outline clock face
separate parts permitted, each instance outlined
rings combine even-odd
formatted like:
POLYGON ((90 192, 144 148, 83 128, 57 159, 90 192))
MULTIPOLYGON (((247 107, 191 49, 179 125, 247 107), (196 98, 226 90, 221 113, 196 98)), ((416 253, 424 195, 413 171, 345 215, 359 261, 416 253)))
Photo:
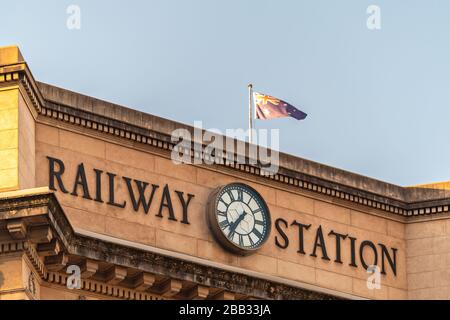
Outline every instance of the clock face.
POLYGON ((223 187, 215 194, 210 208, 209 217, 210 226, 213 230, 216 237, 225 247, 235 252, 247 254, 259 248, 268 238, 270 231, 271 223, 269 211, 265 202, 256 190, 246 185, 239 183, 234 183, 223 187))

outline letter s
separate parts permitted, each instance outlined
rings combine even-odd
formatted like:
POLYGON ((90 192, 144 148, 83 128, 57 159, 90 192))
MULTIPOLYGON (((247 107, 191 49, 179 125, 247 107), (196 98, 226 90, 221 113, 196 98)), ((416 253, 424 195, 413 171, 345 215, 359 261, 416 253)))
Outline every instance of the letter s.
POLYGON ((280 225, 280 224, 284 224, 284 228, 286 228, 289 226, 288 225, 287 221, 281 218, 280 218, 275 221, 275 227, 277 231, 283 240, 283 243, 280 243, 277 236, 275 238, 275 242, 276 246, 281 247, 279 248, 285 249, 287 248, 289 244, 289 240, 287 236, 284 231, 280 225))

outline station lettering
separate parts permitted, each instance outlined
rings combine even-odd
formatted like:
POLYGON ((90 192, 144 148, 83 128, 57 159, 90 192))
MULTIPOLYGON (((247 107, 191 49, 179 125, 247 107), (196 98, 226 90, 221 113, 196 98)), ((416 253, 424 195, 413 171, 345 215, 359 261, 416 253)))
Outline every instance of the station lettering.
POLYGON ((328 261, 332 260, 336 263, 342 264, 346 263, 350 266, 355 268, 361 266, 366 270, 372 265, 377 265, 381 264, 381 273, 386 274, 388 267, 396 277, 397 270, 397 248, 389 248, 380 242, 376 244, 368 240, 358 241, 358 239, 349 234, 340 233, 334 230, 324 230, 321 225, 315 228, 310 224, 305 224, 295 220, 289 224, 286 220, 280 218, 275 221, 275 228, 276 232, 275 239, 275 245, 282 249, 287 249, 293 242, 297 247, 297 253, 303 255, 308 255, 315 258, 319 258, 328 261), (297 234, 296 239, 290 239, 287 234, 290 228, 294 228, 297 234), (313 233, 313 239, 312 243, 305 243, 305 236, 306 232, 313 233), (343 250, 348 250, 345 256, 349 257, 348 261, 343 260, 343 250), (330 252, 330 246, 334 246, 334 255, 332 256, 330 252))
MULTIPOLYGON (((69 180, 65 175, 66 167, 62 160, 47 156, 49 164, 49 189, 63 193, 120 208, 131 207, 135 212, 142 211, 146 214, 152 214, 159 218, 167 217, 167 219, 189 225, 189 207, 195 195, 177 190, 171 190, 167 183, 163 186, 108 172, 95 168, 87 171, 83 163, 78 164, 74 178, 69 180), (125 197, 114 193, 120 183, 127 194, 125 197), (180 205, 174 207, 174 200, 180 205), (174 208, 178 208, 178 213, 174 208)), ((297 254, 305 255, 340 264, 347 264, 352 267, 361 267, 367 270, 372 265, 380 266, 381 273, 386 274, 390 270, 395 276, 397 272, 397 249, 388 247, 382 243, 375 243, 369 240, 360 241, 350 234, 339 232, 335 230, 326 230, 320 225, 314 226, 295 220, 290 223, 282 218, 278 218, 274 223, 275 234, 274 241, 277 247, 284 250, 293 245, 296 246, 297 254), (312 233, 314 240, 309 242, 305 241, 307 233, 312 233)))
POLYGON ((156 203, 157 210, 153 213, 157 217, 162 218, 166 215, 169 220, 178 221, 184 224, 189 224, 189 206, 195 195, 176 190, 172 191, 167 183, 163 186, 123 176, 121 177, 114 173, 108 172, 95 168, 91 171, 87 172, 82 162, 77 167, 74 180, 69 182, 65 176, 65 166, 63 161, 52 157, 47 156, 49 163, 49 188, 55 191, 59 190, 63 193, 109 205, 120 208, 125 208, 131 206, 136 213, 142 208, 145 214, 149 214, 152 204, 156 203), (121 198, 115 193, 116 187, 120 183, 124 184, 128 194, 128 199, 121 198), (182 212, 175 212, 173 201, 178 201, 182 212), (88 182, 88 177, 93 177, 94 182, 91 186, 88 182))

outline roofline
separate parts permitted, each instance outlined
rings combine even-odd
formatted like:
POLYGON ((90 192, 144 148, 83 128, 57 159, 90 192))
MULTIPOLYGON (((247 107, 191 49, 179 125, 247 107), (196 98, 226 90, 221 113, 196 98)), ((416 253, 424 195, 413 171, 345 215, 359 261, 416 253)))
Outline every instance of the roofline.
MULTIPOLYGON (((14 54, 5 54, 6 59, 1 54, 4 49, 0 47, 0 87, 18 85, 36 121, 53 125, 58 121, 58 126, 77 131, 83 126, 83 133, 106 139, 114 139, 120 143, 148 150, 156 150, 168 158, 175 144, 171 140, 171 133, 176 129, 185 129, 193 133, 194 127, 178 122, 166 119, 74 92, 51 85, 35 81, 22 55, 9 48, 14 54)), ((297 192, 316 194, 347 203, 348 202, 372 209, 402 216, 411 216, 450 212, 450 190, 419 187, 403 187, 350 172, 284 153, 279 153, 279 172, 266 178, 263 166, 247 163, 224 163, 204 166, 213 167, 214 170, 238 173, 240 177, 248 177, 262 183, 297 192)), ((232 157, 245 156, 249 154, 240 154, 233 149, 232 157)), ((195 153, 195 149, 191 148, 190 152, 195 153)), ((246 151, 250 145, 246 142, 246 151)))
MULTIPOLYGON (((411 189, 410 187, 404 187, 320 163, 285 153, 279 151, 280 163, 280 168, 317 178, 332 183, 336 183, 348 187, 358 189, 402 202, 410 202, 448 198, 447 195, 427 188, 419 191, 420 188, 411 189)), ((183 123, 167 119, 102 100, 45 83, 41 82, 37 82, 39 88, 45 100, 56 105, 68 107, 95 115, 113 119, 121 122, 127 125, 153 131, 169 137, 171 136, 173 130, 181 128, 193 132, 194 127, 183 123)), ((247 150, 250 143, 245 142, 247 150)))
MULTIPOLYGON (((45 232, 56 238, 61 247, 61 252, 47 258, 60 265, 58 271, 66 267, 67 256, 76 256, 89 260, 98 261, 160 276, 168 276, 167 270, 170 270, 170 276, 181 281, 186 281, 201 285, 211 286, 221 290, 227 290, 231 288, 239 294, 246 296, 253 296, 264 299, 364 299, 352 294, 343 293, 315 285, 268 275, 238 267, 228 266, 224 264, 209 260, 133 242, 102 234, 74 228, 68 219, 55 194, 47 188, 38 188, 11 192, 0 193, 0 226, 13 222, 14 226, 21 225, 27 226, 20 235, 20 241, 26 242, 32 233, 33 228, 51 227, 51 233, 45 232)), ((39 266, 40 276, 47 281, 49 270, 46 265, 36 259, 35 265, 39 266)), ((15 227, 1 229, 14 235, 19 229, 15 227)), ((36 252, 30 255, 32 259, 38 256, 36 252)))

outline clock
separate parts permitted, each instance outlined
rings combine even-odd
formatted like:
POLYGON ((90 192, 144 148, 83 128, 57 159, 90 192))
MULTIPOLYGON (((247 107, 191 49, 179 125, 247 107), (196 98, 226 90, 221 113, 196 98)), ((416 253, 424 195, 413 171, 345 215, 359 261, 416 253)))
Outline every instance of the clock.
POLYGON ((264 200, 258 192, 251 187, 241 183, 233 183, 216 189, 211 195, 208 203, 207 216, 208 224, 217 241, 225 248, 235 253, 246 255, 253 253, 263 245, 268 238, 271 227, 271 220, 269 210, 264 200))

